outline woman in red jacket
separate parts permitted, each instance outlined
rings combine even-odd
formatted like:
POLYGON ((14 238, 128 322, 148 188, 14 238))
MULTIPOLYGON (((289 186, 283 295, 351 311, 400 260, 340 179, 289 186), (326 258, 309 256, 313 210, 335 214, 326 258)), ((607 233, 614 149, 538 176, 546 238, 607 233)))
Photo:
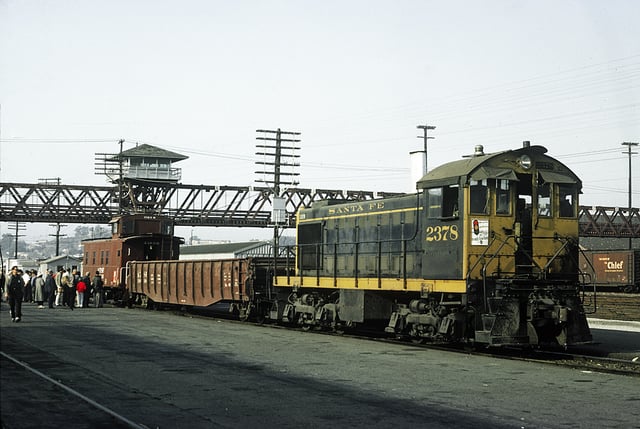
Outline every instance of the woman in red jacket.
POLYGON ((86 283, 81 279, 82 280, 79 280, 76 286, 77 295, 78 307, 82 308, 83 306, 85 292, 87 288, 87 287, 86 283))

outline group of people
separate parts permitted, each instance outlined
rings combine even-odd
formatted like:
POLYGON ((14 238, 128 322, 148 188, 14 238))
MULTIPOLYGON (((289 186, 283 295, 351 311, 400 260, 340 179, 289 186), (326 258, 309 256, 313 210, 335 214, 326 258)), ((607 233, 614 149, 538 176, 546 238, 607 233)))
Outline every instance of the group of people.
POLYGON ((103 307, 104 299, 104 283, 98 271, 91 280, 89 271, 82 277, 75 267, 71 272, 64 268, 60 268, 56 274, 51 270, 39 273, 35 270, 24 272, 15 265, 6 277, 4 284, 4 291, 10 306, 11 317, 13 322, 20 322, 22 318, 22 302, 35 302, 39 308, 43 308, 46 302, 49 308, 56 306, 67 306, 72 310, 76 307, 89 307, 90 298, 93 294, 95 307, 103 307))

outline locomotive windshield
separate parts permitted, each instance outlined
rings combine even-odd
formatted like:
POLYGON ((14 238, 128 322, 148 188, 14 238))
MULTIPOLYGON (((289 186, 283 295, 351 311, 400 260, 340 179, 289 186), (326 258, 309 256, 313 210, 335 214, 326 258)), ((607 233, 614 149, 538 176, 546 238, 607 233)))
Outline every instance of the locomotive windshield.
POLYGON ((576 189, 574 185, 561 184, 558 185, 559 195, 559 217, 570 218, 576 217, 576 189))
POLYGON ((458 206, 459 188, 457 185, 449 185, 451 186, 440 187, 427 189, 427 209, 427 216, 432 219, 453 218, 457 218, 459 215, 459 204, 458 206))
POLYGON ((538 215, 542 217, 551 217, 553 213, 551 204, 552 198, 551 192, 552 188, 550 183, 542 181, 540 177, 538 180, 537 193, 537 205, 538 215))
POLYGON ((496 213, 500 215, 511 215, 511 191, 510 180, 498 179, 496 182, 496 213))
POLYGON ((489 214, 489 188, 487 179, 483 179, 481 180, 471 180, 470 187, 470 212, 473 214, 489 214))

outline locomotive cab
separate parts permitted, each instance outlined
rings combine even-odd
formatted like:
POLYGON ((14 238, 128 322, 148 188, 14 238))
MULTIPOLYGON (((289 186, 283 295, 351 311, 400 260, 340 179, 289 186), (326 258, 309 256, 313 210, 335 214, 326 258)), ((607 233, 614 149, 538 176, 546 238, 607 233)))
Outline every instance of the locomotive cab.
POLYGON ((520 150, 485 155, 481 148, 469 159, 447 164, 430 172, 418 184, 424 191, 427 204, 425 226, 426 235, 423 274, 425 278, 452 276, 466 279, 466 308, 470 318, 469 329, 475 331, 474 340, 491 344, 538 344, 549 343, 572 344, 587 342, 591 339, 582 307, 576 292, 578 285, 578 237, 577 206, 581 182, 566 166, 545 155, 546 148, 526 145, 520 150), (448 216, 447 209, 455 199, 461 209, 458 216, 448 216))

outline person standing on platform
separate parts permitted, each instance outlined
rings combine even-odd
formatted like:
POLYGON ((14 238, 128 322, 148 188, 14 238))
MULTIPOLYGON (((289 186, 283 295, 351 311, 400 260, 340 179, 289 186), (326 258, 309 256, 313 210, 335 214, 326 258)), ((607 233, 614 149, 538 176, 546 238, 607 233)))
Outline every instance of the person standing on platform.
POLYGON ((86 286, 86 290, 85 292, 84 299, 82 307, 85 308, 89 307, 89 304, 90 298, 92 294, 92 288, 91 281, 90 272, 86 272, 86 274, 82 279, 86 286))
POLYGON ((39 309, 45 308, 43 304, 45 299, 45 295, 44 290, 45 281, 42 276, 42 273, 38 274, 34 269, 33 273, 34 277, 32 282, 33 286, 34 299, 39 309))
POLYGON ((49 270, 45 278, 45 283, 44 288, 46 300, 49 308, 54 308, 54 303, 56 295, 57 287, 55 283, 55 279, 52 270, 49 270))
POLYGON ((85 291, 87 290, 87 286, 83 279, 81 277, 80 280, 76 283, 77 298, 77 306, 80 308, 84 307, 85 291))
POLYGON ((71 275, 67 270, 63 275, 62 282, 65 283, 65 276, 67 280, 66 285, 64 291, 64 300, 69 309, 74 310, 75 306, 76 296, 76 286, 77 282, 75 279, 76 271, 77 270, 73 269, 71 275))
POLYGON ((73 305, 71 302, 72 300, 75 301, 75 289, 73 292, 73 297, 71 294, 71 289, 72 283, 69 271, 63 268, 61 280, 61 283, 63 290, 62 306, 67 306, 71 309, 73 309, 73 305))
POLYGON ((21 275, 19 274, 17 266, 12 266, 11 272, 7 278, 5 286, 6 296, 9 302, 10 308, 10 314, 13 322, 20 322, 22 315, 21 309, 24 296, 25 283, 21 275))
POLYGON ((92 288, 94 292, 94 303, 96 308, 100 308, 103 307, 103 284, 104 284, 99 271, 96 271, 95 275, 92 281, 92 288))
POLYGON ((56 306, 60 306, 64 304, 64 286, 62 283, 62 279, 64 272, 64 268, 60 267, 55 277, 55 281, 57 289, 56 294, 56 299, 55 304, 56 306))
POLYGON ((22 275, 23 280, 25 287, 23 298, 23 302, 33 302, 32 279, 33 279, 31 270, 26 270, 23 274, 22 270, 19 270, 19 274, 22 275))

